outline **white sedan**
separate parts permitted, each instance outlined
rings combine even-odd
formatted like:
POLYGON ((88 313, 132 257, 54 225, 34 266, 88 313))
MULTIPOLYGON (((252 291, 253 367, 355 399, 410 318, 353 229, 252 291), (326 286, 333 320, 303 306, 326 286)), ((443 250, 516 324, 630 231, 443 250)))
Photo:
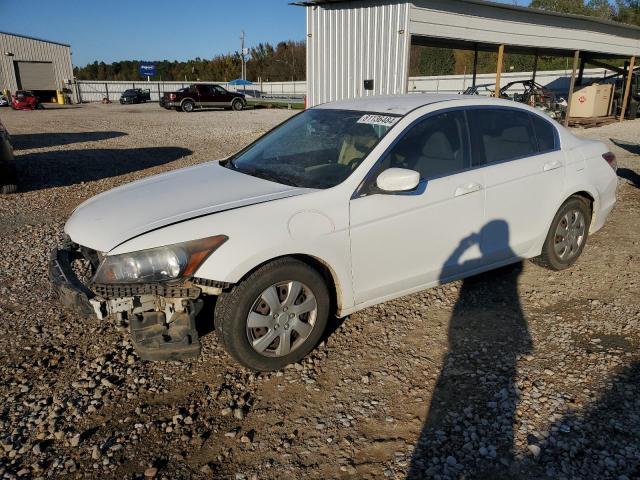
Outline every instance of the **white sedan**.
POLYGON ((129 322, 135 347, 143 359, 173 359, 200 353, 200 343, 194 320, 207 296, 215 301, 214 325, 222 343, 234 359, 255 370, 275 370, 305 357, 321 339, 330 315, 344 316, 382 302, 528 258, 557 271, 573 265, 585 246, 588 235, 601 228, 614 205, 617 182, 615 157, 603 143, 580 139, 536 110, 510 101, 464 96, 410 95, 366 98, 321 105, 294 116, 232 157, 144 179, 98 195, 79 206, 66 224, 67 241, 51 256, 50 278, 63 303, 86 315, 117 315, 129 322), (86 275, 83 283, 76 275, 83 263, 86 275))

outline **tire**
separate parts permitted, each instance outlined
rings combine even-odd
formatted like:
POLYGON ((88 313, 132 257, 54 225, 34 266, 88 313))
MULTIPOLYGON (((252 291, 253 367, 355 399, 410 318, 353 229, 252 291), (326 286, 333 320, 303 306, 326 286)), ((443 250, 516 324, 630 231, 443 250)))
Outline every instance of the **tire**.
POLYGON ((0 188, 0 194, 12 194, 16 193, 18 189, 16 184, 11 184, 9 185, 2 185, 0 188))
POLYGON ((556 271, 564 270, 574 264, 580 256, 587 242, 592 215, 591 209, 587 201, 580 197, 572 196, 559 209, 552 222, 543 246, 541 255, 532 259, 533 262, 543 267, 556 271), (567 231, 568 236, 563 236, 560 232, 567 231))
POLYGON ((193 112, 195 106, 194 102, 190 101, 191 100, 187 100, 183 102, 181 106, 182 111, 183 111, 187 113, 193 112))
POLYGON ((317 345, 327 325, 330 307, 330 296, 322 275, 301 261, 290 258, 281 258, 259 268, 240 283, 218 297, 215 309, 215 323, 219 339, 229 354, 241 364, 253 370, 264 371, 279 370, 289 364, 300 361, 317 345), (288 298, 294 285, 298 294, 291 302, 288 298), (288 336, 290 349, 288 353, 282 339, 288 336), (249 324, 250 313, 257 327, 251 328, 249 324), (300 312, 298 317, 294 313, 296 306, 300 312))
POLYGON ((239 111, 243 110, 244 106, 244 102, 242 100, 238 99, 234 99, 232 102, 231 108, 235 111, 239 111))

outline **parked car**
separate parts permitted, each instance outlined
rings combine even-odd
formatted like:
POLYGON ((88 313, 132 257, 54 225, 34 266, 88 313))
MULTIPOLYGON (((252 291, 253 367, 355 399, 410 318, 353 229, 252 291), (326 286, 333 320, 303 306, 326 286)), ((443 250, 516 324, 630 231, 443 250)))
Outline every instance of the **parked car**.
POLYGON ((7 106, 9 106, 10 102, 8 98, 4 95, 0 95, 0 107, 7 106))
POLYGON ((13 97, 11 105, 13 109, 18 110, 34 110, 43 108, 38 98, 34 93, 30 91, 18 90, 13 97))
POLYGON ((218 85, 210 84, 195 84, 171 93, 165 93, 160 100, 160 105, 167 109, 174 109, 178 111, 191 112, 198 108, 204 108, 213 107, 231 109, 238 111, 246 107, 245 95, 237 92, 230 92, 218 85))
POLYGON ((78 206, 65 225, 66 243, 52 254, 49 274, 62 303, 85 315, 121 315, 129 319, 134 344, 142 359, 164 359, 197 354, 200 349, 195 319, 206 296, 216 296, 214 323, 222 343, 233 358, 254 370, 273 370, 303 359, 320 340, 331 314, 342 317, 378 303, 529 258, 555 271, 570 267, 579 257, 590 234, 599 230, 616 202, 616 159, 604 143, 580 139, 536 109, 510 101, 472 96, 409 95, 389 97, 371 97, 320 105, 296 115, 232 157, 195 166, 134 182, 93 198, 78 206), (75 258, 84 263, 92 278, 82 284, 69 265, 75 258))
POLYGON ((0 194, 6 194, 15 193, 17 190, 17 177, 16 168, 11 141, 9 133, 3 123, 0 120, 0 194))
POLYGON ((150 89, 142 89, 136 88, 134 89, 128 89, 123 92, 119 101, 121 105, 122 104, 134 104, 145 103, 150 100, 150 89))

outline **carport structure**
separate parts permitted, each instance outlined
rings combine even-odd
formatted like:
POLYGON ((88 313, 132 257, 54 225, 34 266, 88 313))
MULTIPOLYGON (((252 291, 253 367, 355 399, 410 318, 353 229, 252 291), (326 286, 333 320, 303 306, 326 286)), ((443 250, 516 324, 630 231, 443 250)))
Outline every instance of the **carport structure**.
POLYGON ((628 101, 636 56, 640 55, 640 28, 593 17, 564 14, 478 0, 312 0, 294 3, 307 8, 307 58, 308 106, 331 101, 369 95, 402 94, 407 92, 410 45, 435 46, 471 50, 478 51, 498 52, 496 71, 496 93, 499 89, 504 51, 535 55, 574 57, 570 94, 581 81, 581 73, 587 63, 619 70, 627 77, 621 119, 628 101), (607 62, 621 59, 626 61, 624 69, 610 66, 607 62))

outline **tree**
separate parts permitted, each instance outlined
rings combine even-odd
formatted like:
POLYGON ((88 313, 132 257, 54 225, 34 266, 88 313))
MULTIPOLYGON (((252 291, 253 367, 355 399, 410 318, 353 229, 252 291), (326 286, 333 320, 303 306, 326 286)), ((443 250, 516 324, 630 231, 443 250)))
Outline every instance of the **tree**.
POLYGON ((614 20, 624 23, 640 26, 640 0, 616 0, 616 12, 614 20))
POLYGON ((453 74, 456 62, 453 50, 448 48, 430 47, 414 45, 411 48, 410 76, 423 76, 444 75, 453 74))

